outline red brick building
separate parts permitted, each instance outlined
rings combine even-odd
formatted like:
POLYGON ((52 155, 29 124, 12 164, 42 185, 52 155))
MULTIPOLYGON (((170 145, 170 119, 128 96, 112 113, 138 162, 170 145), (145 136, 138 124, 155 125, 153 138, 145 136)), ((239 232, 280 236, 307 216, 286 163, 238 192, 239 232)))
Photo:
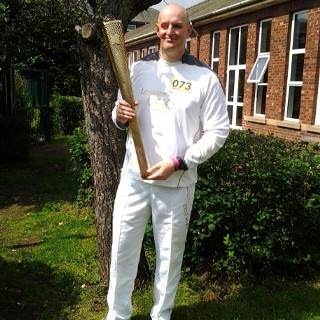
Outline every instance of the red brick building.
MULTIPOLYGON (((237 129, 250 129, 257 133, 270 134, 296 141, 320 141, 320 96, 319 92, 320 44, 320 0, 224 0, 208 0, 188 9, 194 30, 186 46, 189 51, 216 71, 225 89, 231 128, 237 129)), ((154 22, 126 33, 126 44, 130 63, 153 51, 158 50, 159 43, 154 31, 154 22)))

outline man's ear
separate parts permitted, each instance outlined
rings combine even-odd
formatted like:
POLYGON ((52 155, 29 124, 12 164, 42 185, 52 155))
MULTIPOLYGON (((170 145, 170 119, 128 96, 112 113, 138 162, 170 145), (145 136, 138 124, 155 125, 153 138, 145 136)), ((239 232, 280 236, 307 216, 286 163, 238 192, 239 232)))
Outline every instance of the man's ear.
POLYGON ((155 24, 155 31, 158 37, 159 37, 159 28, 158 24, 155 24))
POLYGON ((188 27, 188 35, 190 36, 192 32, 193 28, 192 24, 190 23, 188 27))
POLYGON ((192 32, 193 28, 192 22, 189 20, 188 31, 188 35, 190 36, 192 32))

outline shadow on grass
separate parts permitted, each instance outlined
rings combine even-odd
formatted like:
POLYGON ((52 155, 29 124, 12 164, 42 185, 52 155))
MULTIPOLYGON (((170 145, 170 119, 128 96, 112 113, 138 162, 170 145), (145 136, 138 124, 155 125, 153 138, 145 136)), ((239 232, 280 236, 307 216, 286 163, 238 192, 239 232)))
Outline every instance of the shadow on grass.
POLYGON ((16 320, 65 319, 64 314, 76 306, 80 294, 79 289, 75 284, 76 282, 72 275, 65 273, 57 272, 53 269, 42 263, 32 262, 9 262, 0 258, 0 281, 1 285, 0 296, 0 320, 16 320))
POLYGON ((174 311, 171 320, 216 320, 214 319, 223 320, 290 320, 313 319, 319 319, 320 315, 320 288, 316 288, 302 284, 295 286, 290 286, 289 290, 274 292, 267 292, 261 289, 254 289, 245 288, 241 290, 234 296, 229 297, 224 302, 214 301, 199 303, 194 305, 185 307, 177 307, 174 311))
POLYGON ((12 205, 27 206, 31 206, 35 205, 39 206, 49 201, 70 201, 74 199, 77 191, 76 185, 71 172, 69 158, 65 153, 65 148, 54 145, 43 145, 32 149, 29 156, 26 160, 14 161, 6 163, 0 163, 0 209, 8 208, 12 205))
MULTIPOLYGON (((245 287, 241 289, 222 300, 211 300, 209 295, 200 302, 196 297, 193 301, 189 296, 184 302, 178 294, 178 302, 172 313, 171 320, 303 320, 316 320, 320 319, 320 286, 319 282, 311 282, 292 283, 276 288, 274 284, 270 285, 268 284, 260 286, 245 287)), ((142 305, 140 310, 131 320, 146 320, 146 308, 142 305)))

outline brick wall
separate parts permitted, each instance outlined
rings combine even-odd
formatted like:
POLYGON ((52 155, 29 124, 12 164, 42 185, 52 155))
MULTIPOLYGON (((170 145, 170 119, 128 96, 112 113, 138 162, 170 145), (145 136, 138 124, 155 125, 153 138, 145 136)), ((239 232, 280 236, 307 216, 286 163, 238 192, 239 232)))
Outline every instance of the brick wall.
MULTIPOLYGON (((190 53, 211 66, 211 39, 213 31, 220 31, 219 64, 218 75, 222 84, 226 88, 227 77, 228 55, 228 33, 230 28, 244 24, 248 26, 247 55, 245 79, 247 80, 257 56, 259 33, 259 24, 262 19, 272 19, 270 51, 270 57, 268 69, 268 82, 265 118, 257 119, 253 115, 255 84, 245 83, 244 94, 243 120, 242 129, 250 129, 259 134, 273 134, 282 138, 293 140, 301 140, 320 141, 320 125, 315 125, 319 80, 320 58, 320 0, 292 0, 291 1, 264 9, 204 25, 196 28, 199 38, 196 33, 192 33, 190 44, 190 53), (307 33, 301 101, 299 122, 293 122, 283 121, 284 117, 288 71, 288 64, 290 45, 292 14, 302 10, 307 10, 308 18, 307 33)), ((128 48, 128 51, 158 44, 158 39, 147 43, 128 48)))
POLYGON ((226 87, 227 77, 226 78, 227 72, 227 66, 228 46, 228 33, 226 29, 220 31, 220 37, 219 56, 219 60, 218 75, 223 86, 226 87))
POLYGON ((209 32, 205 32, 207 33, 203 33, 200 38, 200 42, 199 59, 205 63, 209 65, 210 65, 211 61, 211 33, 209 32))
POLYGON ((290 17, 288 14, 276 17, 272 19, 270 53, 267 94, 266 107, 266 118, 282 120, 284 115, 284 111, 286 87, 288 64, 288 55, 290 43, 289 21, 290 17))

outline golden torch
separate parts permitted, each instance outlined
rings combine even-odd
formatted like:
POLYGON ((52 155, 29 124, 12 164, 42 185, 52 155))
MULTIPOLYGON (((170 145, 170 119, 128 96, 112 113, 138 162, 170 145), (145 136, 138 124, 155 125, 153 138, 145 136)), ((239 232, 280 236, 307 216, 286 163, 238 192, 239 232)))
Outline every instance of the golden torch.
MULTIPOLYGON (((104 27, 103 29, 108 51, 116 77, 118 86, 119 86, 122 97, 126 101, 133 107, 135 102, 132 87, 126 53, 123 29, 121 20, 113 20, 102 23, 104 27)), ((140 172, 142 178, 147 178, 147 173, 148 165, 138 122, 136 117, 129 121, 129 126, 133 140, 137 156, 140 172)))

